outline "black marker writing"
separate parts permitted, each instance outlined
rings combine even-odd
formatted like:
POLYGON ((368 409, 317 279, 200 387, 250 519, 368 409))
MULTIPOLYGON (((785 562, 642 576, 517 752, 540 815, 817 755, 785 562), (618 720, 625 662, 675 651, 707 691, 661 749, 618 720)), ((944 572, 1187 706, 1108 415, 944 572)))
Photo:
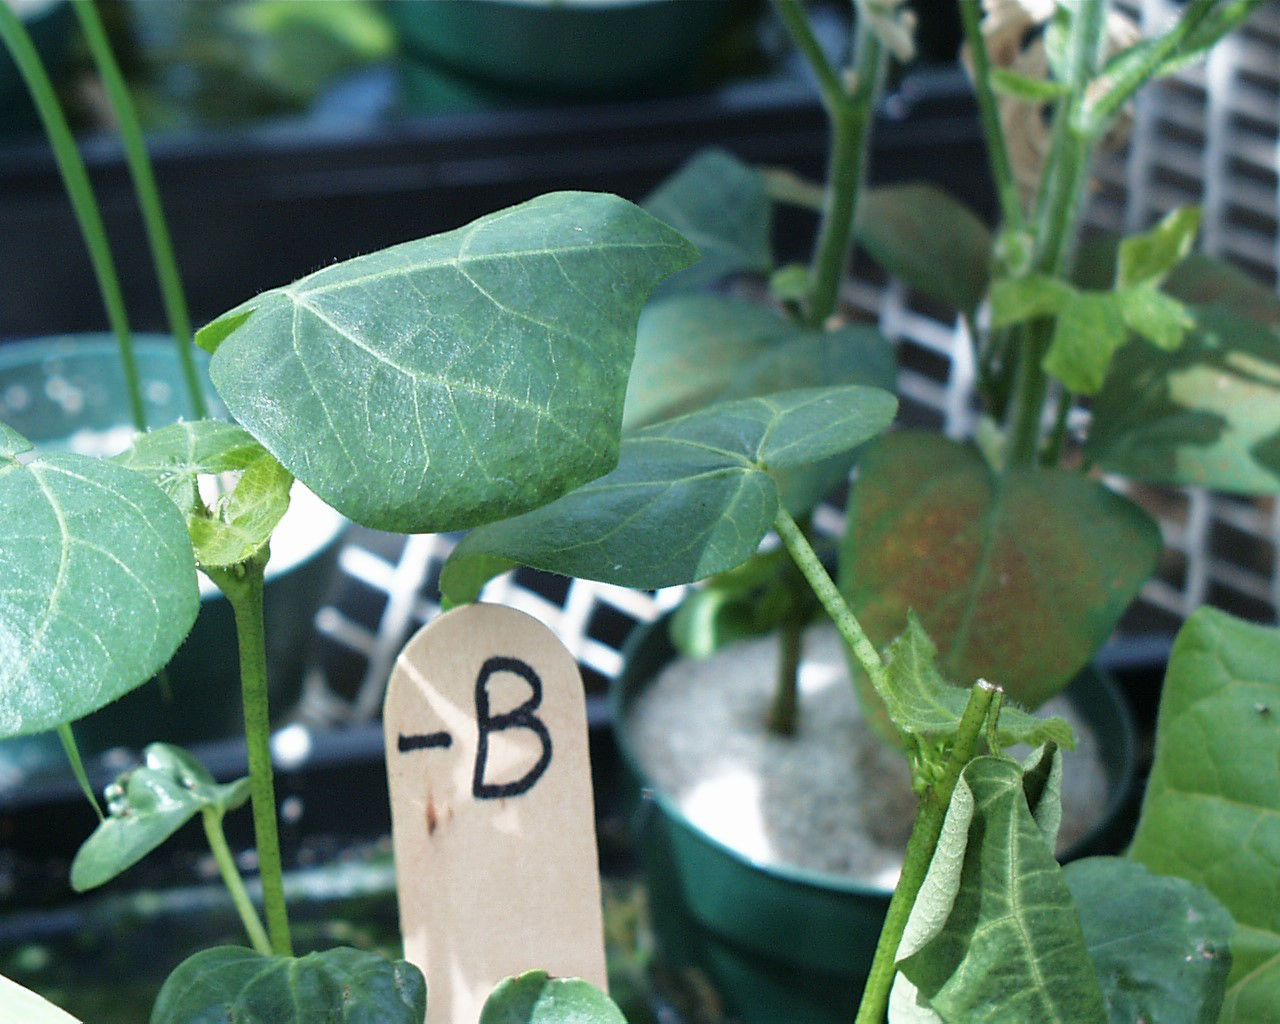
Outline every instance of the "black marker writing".
POLYGON ((436 732, 436 733, 412 735, 399 734, 397 744, 398 751, 402 753, 425 749, 440 748, 448 748, 452 743, 452 736, 446 732, 436 732))
POLYGON ((546 771, 552 760, 552 741, 545 723, 534 714, 542 700, 542 681, 527 663, 511 657, 492 657, 484 663, 477 678, 475 693, 476 720, 479 732, 472 791, 475 799, 496 799, 520 795, 532 788, 546 771), (493 784, 485 782, 490 734, 514 728, 527 729, 537 736, 543 748, 537 763, 522 777, 512 782, 493 784), (521 676, 529 685, 532 692, 528 699, 513 710, 497 715, 490 715, 488 687, 490 677, 502 671, 521 676))

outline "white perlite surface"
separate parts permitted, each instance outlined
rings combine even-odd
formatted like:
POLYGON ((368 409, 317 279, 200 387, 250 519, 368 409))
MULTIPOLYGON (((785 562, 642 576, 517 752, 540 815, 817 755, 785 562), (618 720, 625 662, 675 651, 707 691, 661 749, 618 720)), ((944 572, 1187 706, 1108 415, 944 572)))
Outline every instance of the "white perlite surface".
MULTIPOLYGON (((772 697, 777 651, 775 636, 735 644, 706 659, 678 659, 633 704, 627 726, 633 748, 655 786, 672 797, 685 816, 707 834, 758 863, 788 866, 844 876, 888 889, 896 883, 916 804, 905 759, 878 739, 862 717, 836 630, 824 623, 806 633, 800 679, 800 728, 792 740, 772 735, 763 727, 772 697)), ((1043 711, 1068 718, 1076 732, 1079 747, 1066 755, 1060 850, 1085 833, 1106 806, 1106 775, 1098 758, 1096 738, 1063 698, 1055 698, 1043 711)))

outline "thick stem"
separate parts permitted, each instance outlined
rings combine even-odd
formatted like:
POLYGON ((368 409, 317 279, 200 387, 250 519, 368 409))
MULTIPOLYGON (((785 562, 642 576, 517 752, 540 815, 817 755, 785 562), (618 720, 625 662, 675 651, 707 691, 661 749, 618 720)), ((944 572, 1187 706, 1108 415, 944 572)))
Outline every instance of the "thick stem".
POLYGON ((219 869, 220 874, 244 926, 253 948, 263 955, 271 955, 273 951, 271 942, 252 902, 237 868, 223 830, 221 816, 214 808, 206 807, 202 810, 202 822, 208 843, 219 869))
POLYGON ((192 334, 189 314, 174 251, 140 125, 122 74, 111 50, 109 41, 93 0, 73 0, 73 6, 95 64, 103 83, 117 121, 128 165, 141 211, 168 321, 178 352, 194 416, 202 419, 207 413, 207 407, 192 353, 192 334))
POLYGON ((798 678, 802 652, 802 644, 805 622, 798 616, 789 616, 782 624, 779 630, 779 650, 776 683, 767 723, 768 729, 774 734, 787 737, 795 736, 798 724, 798 678))
POLYGON ((980 680, 972 689, 941 778, 922 797, 905 856, 904 865, 887 912, 856 1018, 854 1024, 882 1024, 896 970, 896 957, 908 919, 936 850, 948 806, 961 771, 973 757, 997 687, 980 680))
POLYGON ((268 694, 263 616, 263 572, 267 556, 265 549, 261 555, 230 569, 205 570, 227 597, 233 609, 238 634, 245 732, 256 843, 260 867, 264 909, 272 951, 278 954, 292 956, 292 949, 284 890, 271 757, 268 694))
POLYGON ((100 212, 83 161, 57 99, 55 91, 26 29, 7 3, 0 3, 0 37, 26 82, 44 128, 87 249, 109 323, 117 339, 133 423, 140 430, 145 430, 145 411, 123 296, 100 212))

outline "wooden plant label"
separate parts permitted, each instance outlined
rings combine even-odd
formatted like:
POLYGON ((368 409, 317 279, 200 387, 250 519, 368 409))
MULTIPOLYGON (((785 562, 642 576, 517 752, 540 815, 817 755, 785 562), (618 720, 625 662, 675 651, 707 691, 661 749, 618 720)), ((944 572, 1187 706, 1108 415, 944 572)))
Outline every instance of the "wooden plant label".
POLYGON ((498 605, 471 605, 450 611, 419 631, 404 648, 393 671, 385 703, 384 722, 400 915, 406 958, 425 973, 428 995, 428 1024, 476 1024, 485 999, 499 980, 537 967, 557 976, 581 977, 603 988, 606 983, 601 905, 583 688, 575 661, 548 628, 526 614, 498 605))

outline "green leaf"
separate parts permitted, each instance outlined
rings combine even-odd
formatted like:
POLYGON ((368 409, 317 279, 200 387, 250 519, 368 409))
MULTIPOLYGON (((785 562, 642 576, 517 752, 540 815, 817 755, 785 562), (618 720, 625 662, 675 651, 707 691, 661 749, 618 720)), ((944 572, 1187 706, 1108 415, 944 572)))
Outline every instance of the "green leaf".
POLYGON ((579 979, 552 978, 544 971, 532 971, 501 981, 486 1002, 480 1015, 479 1024, 627 1024, 617 1005, 608 996, 586 981, 579 979))
POLYGON ((1043 362, 1043 368, 1072 391, 1092 395, 1101 388, 1115 352, 1127 339, 1127 329, 1120 302, 1113 292, 1079 292, 1070 299, 1057 316, 1049 348, 1043 362))
POLYGON ((908 611, 914 611, 941 653, 938 667, 945 678, 961 680, 989 679, 1023 707, 1034 708, 1064 687, 1106 639, 1154 566, 1162 544, 1157 527, 1138 506, 1077 472, 1032 468, 1010 470, 999 479, 973 445, 962 445, 930 433, 902 431, 882 438, 863 455, 849 507, 849 524, 841 550, 840 587, 874 643, 884 645, 906 628, 908 611))
POLYGON ((221 568, 239 564, 251 558, 267 544, 274 530, 288 509, 293 477, 271 454, 263 452, 246 469, 232 491, 222 497, 208 515, 195 515, 188 521, 198 563, 202 567, 221 568))
MULTIPOLYGON (((0 459, 16 461, 17 456, 32 450, 33 446, 29 440, 5 423, 0 422, 0 459)), ((0 467, 1 473, 5 467, 0 467)))
POLYGON ((1158 285, 1175 265, 1189 254, 1201 221, 1201 209, 1195 206, 1178 208, 1171 211, 1153 228, 1146 232, 1123 239, 1119 244, 1115 284, 1121 289, 1145 284, 1158 285))
POLYGON ((232 415, 295 475, 338 511, 367 526, 400 532, 451 531, 532 509, 611 468, 617 457, 617 435, 639 311, 657 281, 689 263, 695 253, 683 238, 630 203, 609 195, 558 192, 477 220, 467 227, 341 263, 247 301, 201 333, 202 341, 219 340, 209 374, 232 415), (224 326, 228 317, 241 321, 228 333, 224 326))
POLYGON ((770 244, 772 207, 761 173, 726 152, 712 149, 700 152, 657 189, 641 204, 650 214, 674 228, 696 246, 702 255, 694 264, 671 278, 662 286, 661 293, 696 292, 730 274, 741 272, 769 273, 774 262, 770 244))
POLYGON ((1014 761, 979 756, 966 767, 952 797, 937 850, 912 912, 899 951, 899 974, 891 998, 891 1022, 943 1021, 947 1024, 1025 1024, 1030 1021, 1093 1024, 1106 1019, 1102 996, 1071 898, 1051 846, 1030 808, 1022 770, 1014 761))
POLYGON ((1035 274, 1020 278, 1001 278, 993 282, 991 290, 992 327, 999 328, 1039 318, 1055 316, 1073 300, 1078 293, 1070 284, 1046 275, 1035 274))
MULTIPOLYGON (((895 727, 903 733, 929 738, 950 738, 954 736, 968 700, 969 691, 946 682, 936 668, 936 648, 913 613, 909 613, 906 630, 892 642, 887 651, 887 687, 878 692, 895 727)), ((1075 739, 1070 725, 1062 718, 1039 719, 1008 703, 1002 706, 998 723, 1000 741, 1005 747, 1023 743, 1035 746, 1050 742, 1067 749, 1074 749, 1075 739)))
POLYGON ((1117 353, 1114 371, 1095 401, 1085 455, 1100 468, 1135 479, 1205 487, 1248 494, 1270 494, 1280 489, 1280 331, 1242 318, 1222 307, 1194 310, 1195 326, 1178 350, 1162 353, 1140 342, 1131 342, 1117 353))
POLYGON ((920 182, 867 189, 861 197, 854 232, 856 240, 886 271, 922 293, 938 298, 963 312, 972 312, 986 293, 991 273, 992 234, 975 213, 934 186, 920 182))
POLYGON ((1175 641, 1162 693, 1153 766, 1130 855, 1158 873, 1176 875, 1205 886, 1233 915, 1237 928, 1231 943, 1232 965, 1222 1024, 1276 1024, 1280 1019, 1280 902, 1275 897, 1277 876, 1280 871, 1280 677, 1280 631, 1237 620, 1215 609, 1203 608, 1189 618, 1175 641))
POLYGON ((199 952, 178 965, 159 992, 149 1024, 214 1024, 225 1021, 237 1024, 422 1024, 426 1011, 426 990, 421 971, 404 960, 392 961, 376 953, 341 947, 297 958, 263 955, 243 947, 219 947, 199 952))
POLYGON ((1096 970, 1112 1024, 1130 1024, 1143 1020, 1168 1024, 1215 1024, 1232 958, 1228 946, 1234 924, 1229 913, 1206 889, 1184 879, 1153 874, 1141 864, 1119 857, 1096 857, 1073 862, 1064 868, 1064 877, 1074 899, 1088 950, 1096 970))
POLYGON ((1280 293, 1261 284, 1236 267, 1200 253, 1192 253, 1169 274, 1163 286, 1167 293, 1189 305, 1223 305, 1240 317, 1280 327, 1280 293))
POLYGON ((1183 303, 1149 285, 1118 289, 1115 293, 1123 320, 1128 328, 1159 347, 1168 350, 1176 349, 1183 341, 1187 332, 1195 326, 1194 317, 1183 303))
POLYGON ((115 457, 115 461, 149 477, 172 498, 185 515, 197 505, 197 476, 243 470, 266 451, 243 428, 225 421, 207 420, 182 421, 137 436, 129 449, 115 457))
POLYGON ((199 603, 191 544, 182 517, 169 498, 145 477, 110 462, 73 454, 54 454, 0 470, 0 691, 0 737, 40 732, 86 715, 148 680, 165 664, 191 628, 199 603))
POLYGON ((1053 101, 1066 96, 1070 90, 1069 86, 1064 82, 1027 76, 1005 68, 993 67, 990 72, 991 84, 998 93, 1018 99, 1038 103, 1053 101))
POLYGON ((109 813, 78 851, 70 869, 73 889, 82 892, 108 882, 154 850, 204 808, 213 809, 219 816, 246 803, 250 794, 248 778, 220 785, 189 752, 168 744, 154 742, 146 748, 143 765, 121 774, 105 792, 109 813))
POLYGON ((0 1024, 80 1024, 78 1019, 65 1012, 36 993, 0 975, 0 1024))
POLYGON ((472 531, 454 551, 442 574, 441 587, 452 603, 474 600, 480 582, 470 563, 478 557, 501 559, 567 575, 646 589, 690 582, 736 567, 752 555, 771 526, 779 505, 778 487, 770 471, 809 464, 855 447, 887 426, 896 411, 896 399, 879 389, 850 385, 842 388, 808 389, 723 404, 639 430, 624 440, 622 456, 615 471, 532 513, 472 531))

